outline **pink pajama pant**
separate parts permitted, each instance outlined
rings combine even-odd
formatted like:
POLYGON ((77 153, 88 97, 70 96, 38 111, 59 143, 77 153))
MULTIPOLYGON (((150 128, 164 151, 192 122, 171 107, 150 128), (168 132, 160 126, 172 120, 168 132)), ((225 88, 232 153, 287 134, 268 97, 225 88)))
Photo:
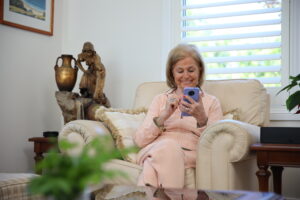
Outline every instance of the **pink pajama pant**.
POLYGON ((138 164, 142 165, 143 169, 138 181, 138 185, 143 186, 149 184, 155 187, 172 188, 184 188, 184 180, 185 168, 195 167, 196 157, 196 152, 183 150, 181 146, 177 142, 173 140, 164 138, 164 139, 156 141, 143 148, 139 153, 138 158, 138 164))

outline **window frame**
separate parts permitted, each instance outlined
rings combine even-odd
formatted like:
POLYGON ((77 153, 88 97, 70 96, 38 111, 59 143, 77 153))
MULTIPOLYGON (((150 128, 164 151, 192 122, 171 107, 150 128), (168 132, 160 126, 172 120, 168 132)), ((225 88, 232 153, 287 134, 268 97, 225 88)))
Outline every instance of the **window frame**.
MULTIPOLYGON (((300 17, 300 12, 297 11, 297 8, 300 8, 300 1, 294 0, 282 0, 282 45, 282 68, 282 85, 284 86, 289 83, 288 77, 292 75, 293 76, 300 73, 300 67, 297 68, 297 63, 300 63, 300 27, 299 23, 300 17), (297 42, 289 42, 291 41, 299 41, 297 42)), ((180 26, 181 22, 181 0, 164 0, 162 8, 163 8, 162 17, 163 15, 162 28, 163 34, 162 55, 163 59, 161 60, 166 60, 169 51, 176 45, 181 42, 181 30, 180 26)), ((270 109, 270 120, 278 121, 277 120, 283 121, 288 120, 300 120, 300 116, 288 111, 285 106, 285 101, 288 96, 288 92, 283 92, 277 96, 276 94, 281 88, 267 88, 267 91, 270 95, 271 104, 270 109)), ((165 72, 164 67, 162 71, 162 77, 165 81, 165 72)), ((162 63, 162 67, 166 64, 162 63)))

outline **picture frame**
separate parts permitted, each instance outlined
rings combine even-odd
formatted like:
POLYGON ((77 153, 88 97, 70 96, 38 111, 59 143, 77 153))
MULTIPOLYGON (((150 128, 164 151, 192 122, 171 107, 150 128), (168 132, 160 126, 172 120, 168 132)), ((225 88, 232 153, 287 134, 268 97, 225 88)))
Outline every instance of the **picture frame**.
POLYGON ((47 35, 51 36, 53 35, 54 13, 54 0, 0 0, 0 23, 6 25, 18 28, 25 30, 47 35))

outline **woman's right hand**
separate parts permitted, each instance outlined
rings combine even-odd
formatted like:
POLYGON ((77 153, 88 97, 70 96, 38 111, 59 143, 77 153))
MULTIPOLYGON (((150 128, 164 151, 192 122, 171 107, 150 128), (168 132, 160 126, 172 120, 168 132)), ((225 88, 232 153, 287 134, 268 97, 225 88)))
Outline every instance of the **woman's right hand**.
POLYGON ((180 101, 180 98, 178 96, 174 95, 168 95, 168 100, 167 98, 166 104, 164 109, 160 114, 157 119, 157 123, 159 123, 159 125, 163 125, 166 120, 172 115, 179 105, 180 101))

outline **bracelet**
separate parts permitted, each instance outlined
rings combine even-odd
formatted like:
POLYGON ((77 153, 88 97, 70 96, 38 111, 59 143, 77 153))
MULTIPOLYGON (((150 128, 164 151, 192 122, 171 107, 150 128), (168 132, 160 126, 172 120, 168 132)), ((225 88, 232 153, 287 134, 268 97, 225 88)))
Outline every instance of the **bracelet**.
POLYGON ((154 124, 163 132, 166 130, 164 126, 165 125, 159 125, 157 122, 158 117, 154 117, 153 120, 154 124))

